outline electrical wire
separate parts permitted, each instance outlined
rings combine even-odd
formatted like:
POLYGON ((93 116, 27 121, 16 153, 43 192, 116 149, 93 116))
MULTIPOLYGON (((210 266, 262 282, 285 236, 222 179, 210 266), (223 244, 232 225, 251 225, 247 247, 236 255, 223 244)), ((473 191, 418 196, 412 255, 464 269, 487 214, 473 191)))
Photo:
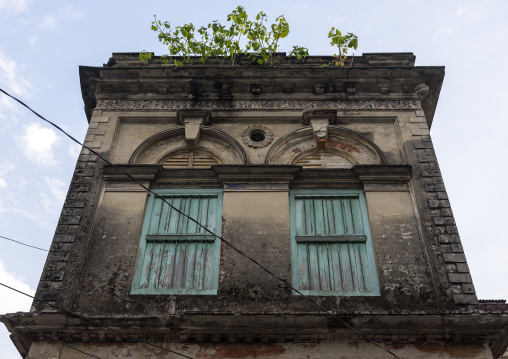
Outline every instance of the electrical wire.
POLYGON ((4 315, 0 315, 0 317, 4 318, 10 321, 28 329, 42 335, 58 342, 68 347, 81 353, 94 358, 101 359, 103 359, 95 355, 88 353, 73 346, 67 343, 49 335, 42 332, 36 329, 30 327, 4 315))
POLYGON ((33 248, 44 251, 48 252, 48 250, 46 249, 41 248, 24 243, 19 241, 15 240, 2 236, 0 236, 0 238, 8 240, 19 244, 33 248))
POLYGON ((65 131, 53 122, 48 120, 36 112, 23 102, 0 88, 0 92, 1 92, 18 102, 44 121, 48 123, 60 131, 73 141, 91 152, 103 160, 107 164, 118 170, 120 172, 136 183, 145 190, 161 200, 178 213, 182 215, 190 220, 210 234, 219 239, 229 247, 255 264, 267 273, 277 279, 296 293, 300 295, 308 301, 312 303, 324 312, 333 317, 343 324, 345 326, 376 346, 387 352, 398 359, 401 359, 395 354, 356 329, 332 312, 325 308, 316 301, 300 292, 285 280, 272 272, 257 261, 237 248, 221 236, 217 235, 192 217, 175 207, 164 198, 150 189, 131 175, 106 159, 97 152, 79 141, 65 131))
POLYGON ((12 287, 2 283, 0 285, 11 290, 26 296, 33 299, 37 301, 48 305, 54 308, 62 311, 66 313, 85 320, 89 321, 89 322, 113 332, 129 338, 129 339, 137 341, 166 351, 183 357, 189 359, 195 359, 191 357, 169 349, 163 347, 128 334, 121 332, 113 328, 107 326, 94 320, 76 313, 70 311, 66 309, 56 305, 50 302, 43 300, 12 287))

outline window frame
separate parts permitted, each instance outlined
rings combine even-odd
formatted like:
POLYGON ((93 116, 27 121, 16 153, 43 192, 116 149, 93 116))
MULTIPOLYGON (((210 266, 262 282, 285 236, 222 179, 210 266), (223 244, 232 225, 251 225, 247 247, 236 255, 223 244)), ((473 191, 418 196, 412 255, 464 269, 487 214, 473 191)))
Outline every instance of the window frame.
MULTIPOLYGON (((156 196, 151 193, 146 203, 142 228, 136 259, 130 294, 135 295, 216 295, 218 289, 219 279, 221 240, 217 237, 222 235, 223 189, 209 188, 211 189, 157 189, 152 191, 161 197, 176 195, 188 196, 203 195, 214 195, 217 199, 217 204, 214 215, 216 223, 214 232, 217 236, 213 240, 213 262, 210 268, 211 273, 211 284, 212 288, 208 289, 168 288, 140 288, 140 284, 142 272, 142 266, 145 256, 145 252, 147 241, 147 237, 155 204, 156 196)), ((193 234, 182 234, 182 237, 187 236, 191 237, 193 234)), ((203 237, 211 237, 211 235, 202 235, 203 237)), ((168 235, 168 237, 174 237, 174 235, 168 235)), ((209 238, 204 239, 210 241, 209 238)))
MULTIPOLYGON (((365 195, 363 190, 349 189, 295 189, 290 191, 289 206, 290 204, 290 224, 291 252, 292 286, 304 295, 327 296, 380 296, 379 282, 368 215, 365 195), (364 231, 366 238, 365 244, 366 246, 367 258, 369 265, 369 272, 372 286, 372 290, 368 291, 350 290, 313 290, 299 289, 299 275, 297 266, 298 258, 296 224, 296 197, 300 196, 313 197, 321 197, 324 196, 335 196, 339 197, 351 195, 352 196, 358 196, 364 231)), ((294 295, 299 295, 296 291, 292 291, 294 295)))

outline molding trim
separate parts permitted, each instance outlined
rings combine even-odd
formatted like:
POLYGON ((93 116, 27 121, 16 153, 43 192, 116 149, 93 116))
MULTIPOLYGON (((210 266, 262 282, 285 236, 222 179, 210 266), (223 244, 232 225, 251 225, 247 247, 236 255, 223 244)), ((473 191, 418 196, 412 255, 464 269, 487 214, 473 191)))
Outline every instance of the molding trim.
MULTIPOLYGON (((143 165, 117 164, 116 167, 117 167, 137 180, 142 181, 152 181, 162 168, 162 165, 150 165, 152 164, 143 165)), ((112 166, 106 165, 103 169, 103 175, 106 180, 113 181, 132 181, 129 177, 112 166)))
MULTIPOLYGON (((102 317, 94 319, 129 335, 153 342, 178 343, 192 342, 198 345, 205 342, 220 343, 308 343, 331 342, 362 343, 366 340, 353 333, 337 321, 331 321, 327 314, 293 315, 247 315, 237 316, 233 314, 225 315, 201 314, 174 316, 167 316, 163 318, 102 317)), ((419 315, 381 314, 373 315, 341 315, 359 330, 378 342, 407 344, 420 343, 466 343, 473 346, 489 343, 495 359, 504 352, 506 345, 504 338, 507 314, 486 314, 480 315, 469 312, 464 314, 441 313, 430 313, 419 315)), ((74 318, 70 321, 69 316, 59 313, 46 313, 36 316, 25 313, 6 314, 6 316, 68 342, 138 342, 89 323, 85 319, 74 318)), ((23 327, 13 324, 6 318, 1 318, 3 322, 18 344, 18 351, 28 353, 33 342, 48 340, 41 335, 36 334, 23 327)))
POLYGON ((409 100, 401 101, 397 100, 377 101, 351 101, 347 100, 317 101, 268 100, 260 101, 185 101, 181 100, 155 101, 131 100, 98 100, 96 109, 99 110, 286 110, 290 109, 305 110, 414 110, 421 110, 420 102, 415 100, 409 100))

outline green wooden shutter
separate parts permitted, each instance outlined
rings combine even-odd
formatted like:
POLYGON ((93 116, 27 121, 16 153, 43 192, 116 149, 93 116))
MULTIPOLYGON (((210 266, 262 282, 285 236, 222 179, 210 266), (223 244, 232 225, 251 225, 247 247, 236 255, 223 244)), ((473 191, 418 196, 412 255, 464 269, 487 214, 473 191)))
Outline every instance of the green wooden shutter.
POLYGON ((292 191, 291 196, 291 229, 292 251, 293 285, 304 294, 313 295, 379 295, 379 288, 364 196, 362 191, 314 190, 316 191, 292 191))
MULTIPOLYGON (((133 281, 131 294, 216 294, 218 283, 218 277, 220 253, 220 240, 207 232, 201 227, 171 207, 161 199, 151 195, 148 202, 138 254, 135 276, 133 281)), ((178 191, 174 190, 170 193, 162 191, 157 191, 159 195, 180 211, 195 219, 214 233, 221 235, 222 201, 222 192, 218 190, 208 190, 178 191)))

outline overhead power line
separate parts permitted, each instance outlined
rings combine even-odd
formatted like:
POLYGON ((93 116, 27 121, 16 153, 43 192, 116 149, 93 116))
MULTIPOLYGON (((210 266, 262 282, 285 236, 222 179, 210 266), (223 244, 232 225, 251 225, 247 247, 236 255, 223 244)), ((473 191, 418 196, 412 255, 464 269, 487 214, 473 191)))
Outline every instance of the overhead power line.
POLYGON ((94 358, 101 359, 103 359, 97 356, 84 351, 73 346, 65 342, 38 330, 30 327, 4 315, 0 315, 0 317, 4 318, 16 324, 35 332, 46 337, 58 342, 65 346, 66 346, 81 353, 94 358))
POLYGON ((39 250, 48 252, 48 250, 46 249, 41 248, 34 246, 9 238, 2 236, 0 236, 0 238, 8 240, 25 246, 37 249, 39 250))
POLYGON ((57 125, 39 114, 23 102, 0 88, 0 91, 26 108, 37 116, 57 129, 73 141, 88 150, 101 159, 107 164, 118 170, 118 171, 126 176, 145 190, 161 200, 178 213, 190 220, 210 234, 214 236, 230 247, 232 249, 252 262, 267 273, 277 279, 296 293, 300 295, 308 301, 312 303, 321 310, 339 321, 346 327, 353 331, 369 342, 387 352, 396 358, 400 359, 396 354, 384 347, 350 325, 334 313, 325 308, 315 300, 305 295, 286 281, 265 267, 257 261, 233 245, 221 236, 218 235, 196 220, 174 206, 164 198, 140 182, 131 175, 108 160, 96 151, 80 142, 57 125))

